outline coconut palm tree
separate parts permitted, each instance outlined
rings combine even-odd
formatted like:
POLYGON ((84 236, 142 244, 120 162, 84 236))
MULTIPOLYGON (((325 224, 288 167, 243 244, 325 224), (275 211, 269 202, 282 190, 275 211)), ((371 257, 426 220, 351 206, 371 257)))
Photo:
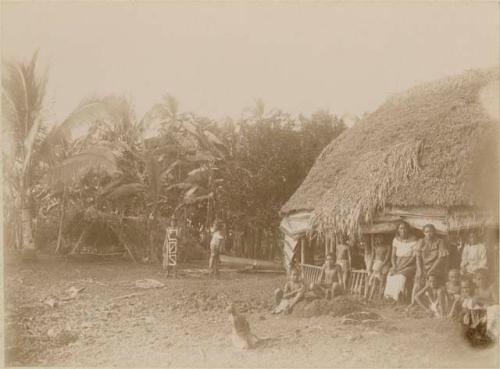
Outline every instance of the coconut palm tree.
POLYGON ((33 253, 35 248, 32 229, 31 198, 31 185, 34 148, 42 123, 42 112, 46 88, 46 79, 45 74, 39 77, 36 73, 37 53, 35 53, 29 63, 7 63, 2 81, 3 89, 2 93, 3 107, 2 112, 4 123, 4 131, 9 142, 4 152, 5 164, 11 168, 8 176, 9 184, 18 190, 13 192, 15 207, 20 210, 16 223, 19 228, 18 237, 19 241, 26 253, 33 253))
POLYGON ((71 128, 108 118, 110 113, 106 105, 98 101, 85 101, 66 119, 47 134, 44 126, 43 111, 47 80, 46 75, 37 73, 37 52, 28 63, 6 63, 2 81, 2 114, 4 135, 8 144, 3 146, 5 173, 10 192, 13 196, 17 245, 25 257, 32 258, 35 254, 35 245, 33 235, 33 171, 43 157, 52 165, 52 183, 78 177, 91 170, 101 167, 108 171, 114 171, 112 152, 105 145, 89 147, 87 151, 81 151, 71 157, 61 157, 60 151, 55 150, 55 144, 67 145, 71 140, 71 128))

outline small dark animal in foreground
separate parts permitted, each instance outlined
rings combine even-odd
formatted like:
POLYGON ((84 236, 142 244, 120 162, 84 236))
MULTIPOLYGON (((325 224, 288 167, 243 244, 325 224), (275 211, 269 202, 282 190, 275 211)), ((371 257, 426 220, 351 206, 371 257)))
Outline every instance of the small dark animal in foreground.
POLYGON ((231 336, 233 345, 239 349, 251 349, 255 347, 260 340, 251 332, 250 326, 246 318, 242 315, 237 312, 233 303, 226 309, 229 314, 229 319, 232 325, 232 334, 231 336))

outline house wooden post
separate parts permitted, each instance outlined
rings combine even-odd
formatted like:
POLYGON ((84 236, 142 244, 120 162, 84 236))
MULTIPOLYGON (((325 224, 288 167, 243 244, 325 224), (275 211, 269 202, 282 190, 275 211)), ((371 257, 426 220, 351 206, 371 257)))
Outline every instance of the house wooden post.
POLYGON ((326 258, 329 253, 329 240, 326 236, 322 238, 324 239, 323 240, 325 244, 325 261, 326 259, 326 258))
POLYGON ((305 262, 305 240, 303 236, 300 240, 301 254, 301 264, 304 264, 305 262))

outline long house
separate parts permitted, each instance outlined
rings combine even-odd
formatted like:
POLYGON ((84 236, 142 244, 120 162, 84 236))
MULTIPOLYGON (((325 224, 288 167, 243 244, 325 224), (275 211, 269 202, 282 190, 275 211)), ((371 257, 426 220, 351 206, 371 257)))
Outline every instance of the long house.
POLYGON ((432 223, 443 238, 458 237, 467 230, 480 228, 486 230, 498 249, 498 190, 499 87, 499 73, 496 69, 476 70, 418 86, 390 98, 376 110, 329 144, 319 156, 303 183, 282 208, 283 251, 287 269, 294 263, 301 264, 309 276, 315 274, 308 269, 314 262, 314 258, 308 256, 311 247, 334 253, 336 238, 340 234, 371 239, 374 234, 394 235, 397 220, 405 220, 417 232, 427 223, 432 223))

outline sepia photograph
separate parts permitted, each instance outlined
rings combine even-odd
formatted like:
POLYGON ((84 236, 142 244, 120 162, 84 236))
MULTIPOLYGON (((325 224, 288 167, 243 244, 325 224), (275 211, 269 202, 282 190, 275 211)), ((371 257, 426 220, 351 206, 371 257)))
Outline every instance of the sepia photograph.
POLYGON ((500 368, 499 238, 500 6, 498 2, 194 1, 101 1, 0 1, 1 53, 2 245, 0 254, 3 316, 1 333, 3 367, 261 368, 500 368))

